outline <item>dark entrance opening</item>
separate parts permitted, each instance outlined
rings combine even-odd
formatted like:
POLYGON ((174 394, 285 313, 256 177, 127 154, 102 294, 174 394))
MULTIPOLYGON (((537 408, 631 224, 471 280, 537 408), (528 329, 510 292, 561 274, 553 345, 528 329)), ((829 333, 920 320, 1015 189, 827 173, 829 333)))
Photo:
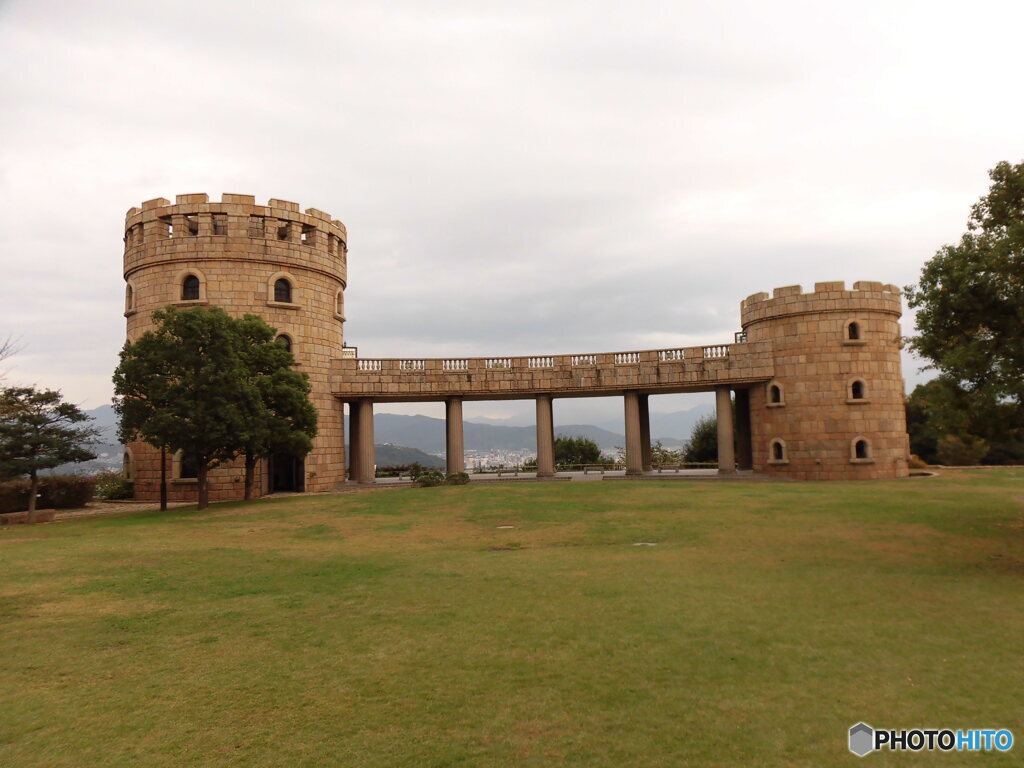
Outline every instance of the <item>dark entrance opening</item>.
POLYGON ((275 454, 270 457, 269 466, 269 481, 270 492, 304 492, 304 459, 284 454, 275 454))

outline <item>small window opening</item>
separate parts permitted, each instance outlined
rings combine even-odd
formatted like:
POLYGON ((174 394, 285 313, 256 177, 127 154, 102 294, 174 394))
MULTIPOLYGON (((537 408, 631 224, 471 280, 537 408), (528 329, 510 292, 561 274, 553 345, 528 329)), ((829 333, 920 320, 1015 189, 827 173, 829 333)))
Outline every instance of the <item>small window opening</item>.
POLYGON ((134 293, 131 284, 126 285, 126 297, 125 299, 126 311, 133 309, 134 303, 134 293))
POLYGON ((182 286, 182 300, 198 300, 200 297, 200 283, 199 278, 194 275, 187 275, 183 281, 182 286))
POLYGON ((293 351, 292 350, 292 340, 286 335, 283 334, 278 336, 275 340, 276 343, 285 349, 289 352, 293 351))
POLYGON ((292 294, 291 285, 289 281, 283 278, 280 278, 275 281, 274 288, 274 299, 276 302, 287 303, 292 303, 292 294))
POLYGON ((132 472, 131 457, 129 453, 125 452, 123 455, 123 469, 122 467, 123 474, 126 480, 132 480, 132 472))
POLYGON ((778 384, 774 384, 769 387, 770 401, 772 403, 782 403, 782 393, 781 388, 778 384))
POLYGON ((337 315, 344 317, 344 295, 342 291, 339 291, 336 296, 336 308, 335 310, 337 315))
POLYGON ((228 235, 227 218, 227 214, 213 214, 213 235, 228 235))
POLYGON ((280 240, 286 241, 290 239, 290 234, 291 222, 284 222, 279 224, 277 231, 277 239, 280 240))
POLYGON ((329 255, 334 256, 337 254, 337 238, 333 235, 328 235, 328 245, 329 255))
POLYGON ((311 225, 303 224, 301 232, 301 242, 305 245, 313 245, 315 241, 315 236, 316 228, 311 225))
POLYGON ((855 458, 860 459, 866 459, 870 457, 869 445, 867 441, 862 439, 863 440, 857 440, 855 444, 855 458))
POLYGON ((784 447, 780 441, 777 440, 772 442, 772 456, 773 460, 780 461, 784 460, 785 456, 784 447))
POLYGON ((248 230, 248 237, 263 237, 265 233, 265 217, 253 215, 249 217, 248 230))
POLYGON ((199 229, 198 215, 186 215, 187 232, 190 236, 194 236, 198 235, 199 229))
POLYGON ((191 455, 183 453, 181 456, 179 466, 179 478, 184 479, 194 479, 198 478, 198 462, 191 455))
POLYGON ((170 215, 165 217, 160 217, 159 220, 161 226, 166 232, 168 238, 174 237, 174 230, 172 221, 170 215))
POLYGON ((847 339, 853 341, 861 339, 859 324, 856 322, 850 322, 847 327, 847 339))
POLYGON ((857 380, 851 384, 851 399, 864 399, 865 395, 865 385, 863 381, 857 380))

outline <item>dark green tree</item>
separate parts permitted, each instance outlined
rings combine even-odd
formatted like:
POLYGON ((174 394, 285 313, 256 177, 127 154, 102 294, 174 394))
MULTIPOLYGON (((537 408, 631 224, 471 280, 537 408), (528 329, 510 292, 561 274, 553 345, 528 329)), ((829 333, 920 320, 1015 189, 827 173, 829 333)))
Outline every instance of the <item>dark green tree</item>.
POLYGON ((693 428, 684 453, 685 461, 689 463, 703 463, 717 461, 718 453, 717 420, 714 416, 706 416, 699 419, 693 428))
MULTIPOLYGON (((948 398, 968 423, 962 435, 979 437, 991 444, 1014 445, 1024 442, 1024 163, 1013 165, 1003 161, 990 171, 991 188, 972 208, 965 233, 957 244, 942 247, 922 270, 919 283, 905 288, 909 306, 916 309, 916 335, 909 341, 914 350, 932 363, 947 382, 943 387, 959 390, 963 397, 948 398)), ((943 415, 948 422, 957 418, 953 412, 943 415)))
POLYGON ((596 442, 583 436, 575 437, 561 435, 556 437, 554 445, 554 458, 557 466, 595 464, 601 461, 601 451, 596 442))
POLYGON ((28 514, 29 522, 34 524, 39 483, 39 471, 68 463, 94 459, 96 455, 85 447, 94 441, 99 432, 86 424, 92 419, 73 404, 64 402, 59 391, 39 390, 29 387, 7 387, 0 394, 0 473, 10 476, 28 475, 30 482, 28 514))
POLYGON ((235 458, 241 451, 248 418, 260 411, 261 395, 249 376, 245 336, 239 331, 238 323, 219 308, 195 307, 184 311, 172 307, 154 312, 155 330, 146 333, 138 341, 127 343, 121 353, 121 361, 115 373, 115 408, 121 420, 120 430, 123 441, 139 438, 155 446, 181 452, 195 461, 198 471, 198 505, 201 510, 208 506, 207 472, 220 463, 235 458))
POLYGON ((241 452, 244 458, 245 471, 244 498, 248 500, 252 495, 257 459, 276 454, 284 454, 298 457, 305 456, 312 448, 312 438, 316 434, 317 416, 315 408, 309 399, 310 386, 308 376, 293 369, 295 362, 291 351, 274 341, 275 331, 257 316, 247 315, 236 323, 245 341, 244 350, 248 381, 259 393, 259 399, 253 403, 256 411, 246 416, 246 426, 241 436, 241 452))

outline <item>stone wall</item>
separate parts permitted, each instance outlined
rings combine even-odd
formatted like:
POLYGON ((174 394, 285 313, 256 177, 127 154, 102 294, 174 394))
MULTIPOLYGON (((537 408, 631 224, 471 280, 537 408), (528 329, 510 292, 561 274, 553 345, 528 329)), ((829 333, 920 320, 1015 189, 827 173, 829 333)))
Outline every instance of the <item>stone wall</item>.
POLYGON ((741 304, 741 322, 750 342, 772 344, 775 376, 765 384, 751 388, 751 416, 755 471, 798 479, 874 479, 906 476, 909 451, 904 408, 904 391, 900 355, 900 291, 896 286, 860 281, 847 291, 843 282, 816 284, 814 293, 803 293, 799 285, 776 289, 770 298, 765 292, 751 296, 741 304), (865 441, 866 455, 857 457, 856 442, 865 441), (779 440, 781 451, 772 445, 779 440))
MULTIPOLYGON (((331 360, 341 356, 344 316, 343 292, 347 282, 347 233, 342 223, 315 208, 300 212, 298 203, 272 199, 266 206, 256 205, 253 196, 225 194, 218 203, 202 195, 179 195, 174 204, 159 197, 127 212, 125 227, 124 275, 126 282, 127 339, 133 340, 153 328, 152 311, 171 305, 181 307, 216 305, 235 316, 255 313, 289 339, 300 370, 309 375, 312 388, 311 398, 319 413, 319 433, 304 466, 306 490, 328 490, 344 480, 342 407, 330 391, 331 360), (189 274, 200 279, 200 299, 182 299, 182 283, 189 274), (289 281, 292 291, 291 302, 276 302, 272 288, 279 277, 289 281)), ((129 446, 137 499, 152 499, 157 497, 159 484, 159 453, 149 446, 137 442, 129 446)), ((238 498, 242 493, 242 471, 237 463, 210 472, 210 499, 238 498)), ((195 481, 175 479, 170 487, 173 500, 195 500, 197 492, 195 481)), ((267 471, 264 465, 258 471, 257 493, 266 493, 267 471)), ((168 458, 169 477, 177 473, 177 463, 168 458)))

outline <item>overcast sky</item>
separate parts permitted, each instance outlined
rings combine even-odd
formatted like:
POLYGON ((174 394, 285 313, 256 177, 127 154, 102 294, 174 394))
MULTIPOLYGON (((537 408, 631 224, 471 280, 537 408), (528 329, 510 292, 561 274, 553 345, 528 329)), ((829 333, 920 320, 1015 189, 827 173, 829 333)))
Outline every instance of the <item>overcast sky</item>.
MULTIPOLYGON (((255 194, 259 203, 275 196, 327 211, 346 223, 350 234, 347 340, 365 356, 509 355, 623 350, 729 341, 739 326, 739 300, 774 286, 840 279, 910 284, 937 248, 962 234, 970 205, 988 189, 987 170, 1000 160, 1021 161, 1024 136, 1020 43, 1024 6, 1021 2, 485 2, 70 2, 0 0, 0 251, 4 266, 0 332, 14 336, 22 351, 6 363, 8 381, 58 388, 88 408, 110 402, 110 376, 124 336, 121 236, 124 212, 144 199, 193 192, 255 194)), ((530 405, 473 405, 470 415, 515 416, 530 405)), ((919 380, 914 362, 907 362, 907 382, 919 380)))

